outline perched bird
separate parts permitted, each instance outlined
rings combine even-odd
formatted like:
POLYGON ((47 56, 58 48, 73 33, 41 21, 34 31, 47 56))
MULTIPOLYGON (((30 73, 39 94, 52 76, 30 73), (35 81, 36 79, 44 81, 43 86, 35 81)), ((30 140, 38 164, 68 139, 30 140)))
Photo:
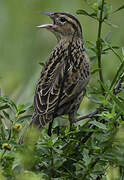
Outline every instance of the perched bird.
POLYGON ((52 52, 45 65, 43 69, 38 83, 36 89, 34 99, 34 113, 31 121, 30 126, 35 126, 41 129, 49 122, 58 116, 62 115, 67 114, 69 115, 69 119, 72 124, 76 119, 76 114, 81 102, 83 97, 83 93, 88 83, 90 76, 90 63, 87 54, 86 55, 82 34, 82 30, 80 22, 73 16, 67 13, 53 12, 44 12, 44 14, 49 16, 53 20, 53 24, 45 24, 36 27, 40 28, 44 28, 54 33, 58 41, 57 45, 52 52))

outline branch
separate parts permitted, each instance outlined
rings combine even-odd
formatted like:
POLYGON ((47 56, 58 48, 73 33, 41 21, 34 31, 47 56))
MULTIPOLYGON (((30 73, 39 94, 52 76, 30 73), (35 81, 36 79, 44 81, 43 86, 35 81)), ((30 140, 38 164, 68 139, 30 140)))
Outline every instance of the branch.
POLYGON ((96 110, 92 112, 79 118, 74 121, 74 123, 78 123, 77 122, 88 118, 92 118, 96 116, 95 115, 100 113, 100 111, 98 110, 96 110))
MULTIPOLYGON (((102 3, 100 12, 99 23, 98 32, 96 44, 97 50, 98 62, 99 74, 99 78, 102 83, 104 83, 103 75, 102 70, 101 58, 102 52, 101 36, 102 29, 103 17, 103 12, 104 4, 104 0, 102 0, 102 3)), ((102 92, 104 95, 104 89, 102 85, 101 86, 102 92)))

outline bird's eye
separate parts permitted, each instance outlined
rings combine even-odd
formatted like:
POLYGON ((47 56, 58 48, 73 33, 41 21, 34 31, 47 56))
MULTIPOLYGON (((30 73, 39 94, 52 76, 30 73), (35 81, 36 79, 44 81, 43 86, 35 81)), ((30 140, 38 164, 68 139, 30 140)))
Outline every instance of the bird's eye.
POLYGON ((65 21, 66 23, 66 18, 62 17, 61 16, 60 21, 64 23, 65 21))

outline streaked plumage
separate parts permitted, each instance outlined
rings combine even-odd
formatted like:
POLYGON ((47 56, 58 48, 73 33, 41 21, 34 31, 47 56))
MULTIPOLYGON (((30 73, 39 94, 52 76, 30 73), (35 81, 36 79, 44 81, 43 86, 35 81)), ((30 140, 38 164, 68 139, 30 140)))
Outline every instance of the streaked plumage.
POLYGON ((43 69, 41 73, 40 79, 36 88, 34 99, 34 113, 32 117, 31 126, 36 126, 41 129, 49 122, 50 122, 56 117, 65 114, 69 114, 70 121, 75 121, 76 113, 82 100, 82 92, 86 87, 88 83, 90 75, 90 65, 89 60, 86 54, 83 42, 82 35, 82 31, 81 26, 78 20, 73 16, 67 13, 52 13, 44 12, 49 16, 50 16, 54 23, 53 24, 49 24, 38 26, 40 28, 45 28, 53 32, 58 39, 58 43, 52 52, 43 69))

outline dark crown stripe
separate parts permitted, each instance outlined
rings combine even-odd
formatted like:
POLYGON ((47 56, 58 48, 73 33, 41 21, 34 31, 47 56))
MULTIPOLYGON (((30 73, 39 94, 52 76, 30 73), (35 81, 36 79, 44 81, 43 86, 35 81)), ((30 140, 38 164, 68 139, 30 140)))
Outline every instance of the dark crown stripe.
MULTIPOLYGON (((76 21, 76 22, 78 25, 80 29, 82 35, 82 28, 80 23, 77 18, 70 14, 66 13, 57 12, 57 13, 54 14, 59 14, 67 16, 75 21, 76 21)), ((66 21, 71 24, 72 24, 73 27, 76 31, 77 29, 77 28, 75 24, 69 21, 66 21)))

